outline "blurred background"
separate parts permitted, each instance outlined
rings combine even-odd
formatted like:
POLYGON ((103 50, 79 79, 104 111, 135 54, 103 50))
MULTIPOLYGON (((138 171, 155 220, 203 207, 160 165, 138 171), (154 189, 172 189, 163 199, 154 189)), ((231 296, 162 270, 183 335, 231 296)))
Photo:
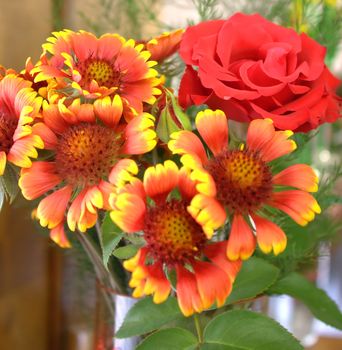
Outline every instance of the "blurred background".
MULTIPOLYGON (((31 208, 19 196, 11 206, 6 202, 0 214, 0 350, 93 350, 107 327, 105 308, 93 271, 82 251, 77 246, 70 250, 62 250, 48 240, 47 232, 42 231, 30 218, 31 208)), ((84 29, 99 34, 109 31, 138 39, 149 38, 171 28, 183 27, 190 23, 222 15, 226 17, 235 11, 258 12, 284 25, 298 25, 329 48, 327 63, 338 76, 342 77, 341 22, 341 3, 334 1, 312 1, 312 5, 323 6, 327 12, 322 23, 313 14, 303 18, 299 24, 293 15, 292 0, 256 1, 223 1, 207 0, 207 5, 213 8, 212 14, 200 8, 199 1, 183 0, 29 0, 0 0, 0 63, 7 68, 20 70, 24 67, 26 58, 30 56, 34 62, 39 58, 42 44, 52 31, 67 28, 75 30, 84 29)), ((268 303, 269 313, 301 337, 309 350, 342 350, 342 334, 313 320, 306 309, 287 298, 276 298, 268 303)), ((308 274, 342 307, 342 278, 339 270, 342 265, 342 247, 340 241, 341 232, 337 230, 332 246, 328 243, 321 247, 318 262, 308 274)), ((319 170, 341 162, 342 128, 341 121, 332 126, 324 127, 316 143, 308 156, 319 170)), ((336 204, 329 215, 338 220, 342 218, 341 208, 336 204)), ((336 182, 336 193, 342 194, 342 180, 336 182)), ((182 70, 181 66, 175 62, 176 68, 182 70)))

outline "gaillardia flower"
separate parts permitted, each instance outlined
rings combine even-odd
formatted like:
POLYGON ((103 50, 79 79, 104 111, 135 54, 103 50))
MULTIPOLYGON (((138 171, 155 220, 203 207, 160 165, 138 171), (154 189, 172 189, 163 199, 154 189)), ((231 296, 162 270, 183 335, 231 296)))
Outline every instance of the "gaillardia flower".
POLYGON ((72 96, 81 95, 91 99, 109 95, 118 95, 122 100, 125 112, 132 108, 138 113, 142 112, 143 102, 150 103, 155 103, 155 95, 160 93, 156 87, 160 81, 156 77, 158 72, 151 68, 157 62, 149 61, 150 53, 143 50, 144 44, 136 45, 134 40, 127 40, 116 34, 105 34, 97 39, 93 34, 83 31, 75 32, 68 30, 53 33, 43 46, 45 51, 34 72, 40 73, 35 77, 35 82, 54 79, 57 85, 53 82, 52 86, 57 90, 65 89, 66 94, 71 92, 72 96))
POLYGON ((267 207, 272 207, 283 211, 299 224, 303 226, 314 219, 315 213, 320 213, 320 207, 312 195, 307 192, 316 192, 318 179, 311 167, 304 164, 298 164, 290 166, 274 175, 270 162, 295 150, 296 146, 295 142, 289 139, 292 131, 276 131, 271 119, 261 119, 252 121, 249 125, 246 144, 238 149, 228 149, 228 126, 225 114, 221 111, 206 110, 198 113, 196 120, 197 130, 211 152, 211 156, 207 155, 206 151, 199 137, 189 131, 181 131, 173 133, 169 142, 169 147, 173 153, 183 155, 181 159, 183 163, 193 169, 191 178, 199 182, 197 187, 200 192, 215 196, 232 217, 231 231, 229 236, 227 248, 227 257, 232 260, 249 258, 253 253, 257 242, 261 250, 266 253, 273 251, 276 256, 286 248, 287 239, 285 234, 281 228, 264 217, 263 213, 267 207))
POLYGON ((13 74, 7 74, 0 82, 0 177, 4 173, 7 161, 8 161, 20 167, 26 168, 32 165, 30 158, 36 158, 38 155, 36 148, 43 148, 43 142, 41 138, 33 133, 31 125, 35 118, 39 117, 39 113, 42 101, 42 98, 38 97, 36 92, 31 87, 31 83, 13 74))
POLYGON ((145 172, 143 182, 134 176, 138 171, 137 165, 131 160, 123 160, 112 172, 112 181, 119 185, 116 193, 111 196, 110 203, 114 210, 110 214, 113 221, 126 233, 141 232, 146 243, 134 257, 124 262, 124 267, 133 273, 129 285, 134 288, 133 297, 139 297, 153 294, 154 303, 160 303, 166 300, 171 291, 172 287, 168 277, 175 272, 176 278, 175 287, 180 308, 184 315, 188 316, 208 308, 216 301, 218 306, 222 305, 230 293, 234 279, 240 268, 241 261, 231 262, 226 255, 226 241, 210 243, 206 231, 213 231, 225 221, 226 214, 216 199, 199 193, 196 189, 196 181, 191 180, 189 170, 183 167, 179 170, 175 163, 169 160, 164 163, 148 168, 145 172))
POLYGON ((43 103, 43 122, 34 125, 35 132, 39 134, 44 141, 45 149, 51 151, 51 157, 45 160, 34 162, 31 168, 22 171, 19 184, 25 198, 31 200, 35 199, 43 195, 47 195, 38 205, 36 216, 40 221, 41 225, 51 229, 51 237, 56 243, 67 246, 68 242, 64 234, 65 213, 67 212, 67 223, 71 231, 77 229, 82 232, 96 224, 97 216, 97 209, 109 209, 108 199, 113 187, 107 180, 112 169, 119 160, 129 155, 146 153, 156 146, 156 134, 154 130, 154 118, 150 114, 144 113, 132 119, 128 124, 121 121, 123 105, 118 95, 112 100, 108 96, 98 100, 93 104, 81 104, 80 99, 75 99, 68 107, 62 99, 56 104, 43 103))

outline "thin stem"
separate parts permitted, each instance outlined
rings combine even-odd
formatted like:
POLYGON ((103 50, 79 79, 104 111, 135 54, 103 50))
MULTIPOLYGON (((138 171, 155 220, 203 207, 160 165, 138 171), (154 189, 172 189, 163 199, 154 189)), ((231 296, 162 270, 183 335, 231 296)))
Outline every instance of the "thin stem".
POLYGON ((203 344, 203 332, 201 326, 200 319, 198 314, 194 314, 194 316, 193 316, 196 329, 198 339, 199 343, 199 344, 203 344))

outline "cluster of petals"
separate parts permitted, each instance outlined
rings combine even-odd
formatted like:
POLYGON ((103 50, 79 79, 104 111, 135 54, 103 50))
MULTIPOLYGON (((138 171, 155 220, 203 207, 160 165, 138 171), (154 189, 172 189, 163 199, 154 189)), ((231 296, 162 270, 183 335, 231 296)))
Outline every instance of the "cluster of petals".
POLYGON ((117 95, 113 100, 109 96, 96 100, 94 104, 81 103, 80 99, 74 99, 69 105, 64 99, 57 99, 55 103, 43 101, 41 122, 35 124, 33 128, 36 134, 40 136, 44 143, 44 148, 48 153, 48 157, 44 160, 35 161, 29 169, 22 169, 19 184, 25 199, 32 200, 45 196, 40 202, 36 211, 36 215, 42 226, 47 226, 51 231, 50 237, 61 246, 68 247, 69 243, 65 234, 64 225, 66 220, 70 230, 77 230, 84 232, 95 224, 98 217, 98 209, 109 209, 108 198, 114 187, 108 182, 110 173, 116 162, 128 156, 148 152, 156 146, 156 135, 154 129, 154 117, 144 112, 127 123, 122 120, 123 105, 121 100, 117 95))
MULTIPOLYGON (((191 178, 198 181, 197 188, 199 192, 214 196, 221 197, 226 193, 230 194, 233 189, 220 186, 211 170, 213 164, 219 164, 220 175, 234 180, 233 184, 242 196, 250 190, 252 204, 248 202, 249 198, 239 206, 234 206, 234 202, 228 207, 220 200, 221 204, 227 211, 231 221, 231 227, 227 247, 227 257, 232 260, 249 258, 253 253, 257 243, 264 253, 272 252, 276 255, 284 251, 287 243, 286 235, 280 227, 265 217, 265 209, 272 207, 280 210, 289 215, 294 221, 303 226, 314 219, 316 213, 320 213, 320 208, 316 200, 309 192, 316 192, 318 179, 311 167, 305 164, 294 164, 273 175, 272 162, 282 156, 289 154, 297 148, 295 142, 288 138, 292 135, 292 131, 276 131, 271 119, 259 119, 251 122, 248 129, 246 144, 237 150, 230 150, 228 144, 228 125, 226 117, 222 111, 205 110, 199 113, 196 118, 196 126, 201 139, 196 134, 189 131, 181 131, 171 134, 169 148, 173 153, 182 155, 181 160, 184 165, 192 169, 191 178), (247 157, 254 157, 267 172, 267 190, 264 198, 257 193, 260 180, 256 175, 247 174, 246 169, 253 162, 247 157), (226 154, 228 158, 233 156, 237 163, 231 164, 222 162, 226 154), (211 151, 207 153, 201 138, 211 151), (258 198, 259 203, 253 203, 254 198, 258 198), (229 164, 231 168, 224 168, 224 164, 229 164)), ((252 167, 251 172, 258 172, 252 167)))
POLYGON ((56 92, 60 91, 69 96, 83 96, 89 99, 95 99, 105 96, 120 96, 124 109, 124 114, 130 117, 137 113, 142 113, 143 103, 154 103, 156 97, 160 92, 157 88, 159 81, 156 70, 152 68, 157 62, 149 60, 151 54, 145 50, 143 44, 136 44, 134 40, 126 40, 118 34, 105 34, 98 38, 91 33, 84 31, 74 32, 70 30, 64 30, 53 34, 43 46, 44 50, 39 62, 32 72, 35 76, 35 83, 44 81, 48 82, 50 90, 56 92))
POLYGON ((37 158, 38 154, 36 148, 43 148, 43 143, 41 138, 33 132, 32 124, 35 120, 40 118, 40 107, 42 102, 42 98, 37 96, 37 94, 31 87, 31 83, 3 69, 4 76, 0 80, 0 175, 3 175, 5 170, 7 161, 15 165, 23 168, 27 168, 31 166, 32 162, 30 158, 37 158))
POLYGON ((196 189, 197 181, 190 179, 190 170, 184 167, 179 169, 175 163, 169 160, 150 168, 145 171, 143 181, 137 179, 138 168, 135 162, 131 160, 124 160, 112 171, 112 179, 116 184, 116 191, 110 198, 110 203, 112 207, 111 218, 121 229, 129 234, 139 231, 145 239, 146 243, 134 257, 124 262, 124 267, 133 273, 129 285, 134 288, 133 297, 139 297, 146 295, 153 295, 154 303, 160 303, 166 300, 172 291, 172 286, 168 276, 174 270, 176 277, 175 288, 179 305, 184 315, 188 316, 208 308, 215 302, 220 306, 224 303, 231 290, 233 282, 241 266, 241 261, 230 261, 226 255, 226 241, 220 242, 212 242, 208 239, 214 230, 222 224, 225 218, 225 213, 215 198, 204 195, 196 189), (177 220, 193 222, 195 229, 192 236, 184 226, 177 224, 177 220), (154 231, 150 232, 152 238, 147 236, 149 228, 148 221, 154 221, 154 231), (197 236, 204 237, 204 241, 198 246, 194 243, 197 236), (182 249, 177 249, 179 244, 187 253, 185 259, 180 258, 182 249), (163 240, 158 252, 153 242, 154 239, 159 242, 163 240), (175 208, 177 215, 165 208, 175 208), (175 192, 180 193, 180 197, 175 197, 175 192), (158 216, 152 216, 158 211, 158 216), (176 203, 174 207, 170 203, 176 203))

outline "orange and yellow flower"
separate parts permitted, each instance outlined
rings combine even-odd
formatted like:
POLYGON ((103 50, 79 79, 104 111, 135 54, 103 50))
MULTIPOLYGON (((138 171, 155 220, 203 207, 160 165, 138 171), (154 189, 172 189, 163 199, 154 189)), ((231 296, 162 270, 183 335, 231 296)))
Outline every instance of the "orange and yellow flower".
POLYGON ((175 284, 178 302, 183 314, 187 316, 208 308, 215 302, 220 306, 224 303, 231 290, 233 282, 241 266, 241 261, 231 262, 226 255, 226 241, 209 243, 208 238, 216 228, 224 223, 226 215, 224 210, 215 198, 199 193, 196 189, 197 182, 191 179, 189 170, 185 168, 178 169, 177 165, 168 159, 164 164, 158 164, 154 167, 149 167, 145 172, 143 182, 134 176, 139 172, 136 163, 131 160, 123 160, 112 171, 110 180, 117 185, 117 191, 110 197, 110 203, 113 209, 110 214, 113 221, 124 231, 128 233, 141 232, 146 243, 134 257, 124 262, 124 267, 133 273, 129 285, 134 288, 133 297, 139 297, 146 295, 153 295, 154 303, 160 303, 166 300, 172 289, 171 283, 167 277, 175 273, 177 280, 175 284))
POLYGON ((31 124, 39 115, 42 100, 31 87, 31 83, 13 74, 7 74, 0 82, 0 177, 4 172, 8 161, 20 167, 25 168, 30 167, 32 163, 30 158, 36 158, 38 155, 36 148, 43 148, 43 141, 39 136, 33 133, 31 124))
POLYGON ((119 96, 124 107, 125 114, 132 110, 140 114, 143 109, 143 103, 155 103, 155 98, 160 92, 156 87, 159 82, 156 71, 152 67, 157 63, 149 60, 151 54, 143 49, 143 44, 138 45, 131 39, 127 41, 118 34, 105 34, 98 38, 92 34, 84 31, 75 32, 68 30, 53 33, 43 46, 44 52, 39 63, 33 72, 38 73, 34 82, 48 81, 54 90, 63 90, 67 94, 73 96, 83 96, 87 98, 94 99, 105 96, 119 96))
POLYGON ((320 208, 316 200, 309 192, 315 192, 318 188, 317 184, 318 179, 311 167, 305 164, 298 164, 290 166, 274 175, 270 162, 295 150, 296 146, 295 142, 289 138, 293 133, 289 131, 276 131, 271 119, 261 119, 252 121, 248 129, 246 145, 242 145, 239 149, 228 149, 228 126, 225 114, 221 111, 206 110, 198 113, 196 120, 196 127, 201 137, 212 153, 209 157, 200 138, 190 131, 181 131, 173 133, 169 142, 169 148, 175 154, 182 154, 181 160, 183 164, 192 169, 191 178, 198 181, 197 189, 202 193, 215 196, 232 217, 231 230, 228 241, 227 250, 227 257, 232 260, 249 258, 253 253, 257 243, 264 253, 272 252, 276 255, 284 251, 287 243, 286 235, 281 228, 264 217, 264 212, 267 207, 272 207, 283 211, 299 224, 303 226, 314 219, 316 213, 320 213, 320 208))
POLYGON ((108 199, 113 187, 108 181, 108 176, 117 162, 126 156, 146 153, 156 146, 156 134, 154 130, 154 118, 150 114, 144 113, 134 118, 128 123, 121 121, 123 106, 119 96, 115 96, 113 100, 108 96, 98 100, 93 104, 82 104, 79 99, 75 99, 70 105, 66 105, 65 100, 60 100, 55 104, 43 103, 43 121, 34 125, 34 130, 43 140, 46 148, 51 154, 47 160, 34 162, 31 168, 23 170, 19 181, 19 185, 25 198, 31 200, 47 195, 39 204, 36 215, 42 226, 47 226, 51 231, 51 238, 57 243, 63 246, 69 245, 64 232, 65 214, 67 213, 67 223, 71 231, 77 230, 84 232, 96 223, 98 209, 109 209, 108 199))
POLYGON ((176 53, 179 48, 182 36, 184 32, 184 29, 180 29, 170 32, 166 32, 161 35, 154 38, 144 43, 145 47, 151 54, 151 59, 160 63, 169 57, 176 53))

